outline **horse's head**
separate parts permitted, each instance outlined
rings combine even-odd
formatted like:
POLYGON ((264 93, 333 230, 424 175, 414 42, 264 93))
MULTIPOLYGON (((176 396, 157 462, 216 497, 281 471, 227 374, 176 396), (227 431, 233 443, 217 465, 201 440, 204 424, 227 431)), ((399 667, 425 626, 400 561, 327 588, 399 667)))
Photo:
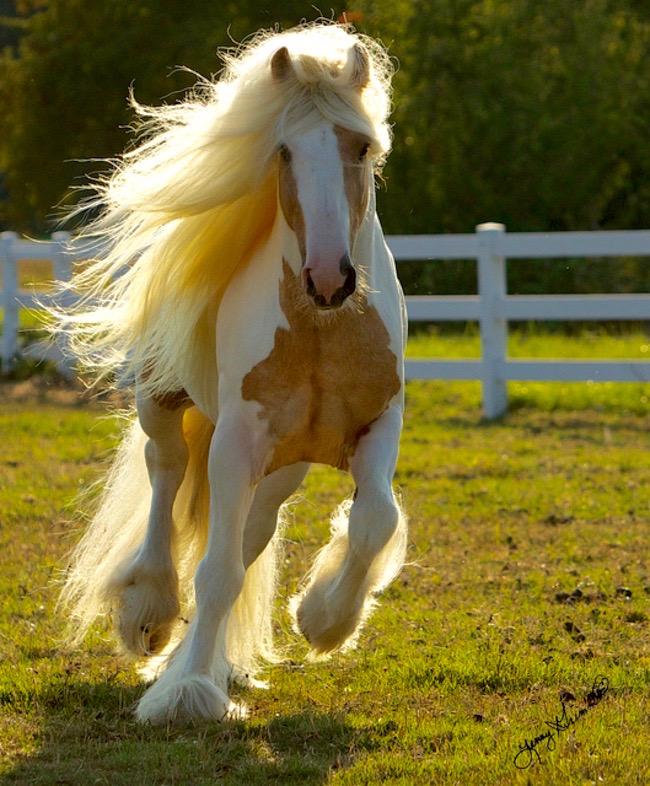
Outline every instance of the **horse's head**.
MULTIPOLYGON (((366 134, 340 126, 321 116, 305 124, 288 124, 283 131, 279 153, 279 199, 286 221, 297 237, 302 259, 302 286, 317 308, 332 309, 339 308, 357 287, 357 273, 352 256, 355 238, 367 212, 370 190, 373 186, 372 166, 367 155, 372 141, 366 134)), ((353 48, 352 57, 356 59, 350 76, 356 90, 361 90, 368 78, 369 63, 364 50, 353 48)), ((290 79, 293 67, 288 51, 283 48, 276 53, 272 61, 273 76, 279 80, 290 79)))

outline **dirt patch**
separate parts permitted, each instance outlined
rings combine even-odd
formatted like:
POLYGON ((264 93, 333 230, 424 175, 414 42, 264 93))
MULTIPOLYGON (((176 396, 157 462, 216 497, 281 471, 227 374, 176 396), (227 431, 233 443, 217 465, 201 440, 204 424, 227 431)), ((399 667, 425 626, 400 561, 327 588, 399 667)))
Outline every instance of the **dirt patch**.
POLYGON ((16 381, 0 379, 0 406, 8 404, 35 402, 41 404, 50 404, 70 408, 95 408, 102 409, 107 406, 121 408, 131 405, 133 398, 131 391, 118 391, 110 389, 95 391, 91 391, 78 379, 67 379, 57 374, 49 373, 35 375, 23 380, 16 381))

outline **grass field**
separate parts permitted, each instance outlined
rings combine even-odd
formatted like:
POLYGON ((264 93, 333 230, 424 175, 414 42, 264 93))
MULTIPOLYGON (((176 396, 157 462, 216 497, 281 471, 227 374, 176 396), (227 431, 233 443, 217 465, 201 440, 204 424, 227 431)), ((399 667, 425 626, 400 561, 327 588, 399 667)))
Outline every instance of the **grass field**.
MULTIPOLYGON (((107 631, 99 626, 82 649, 65 655, 56 648, 62 623, 55 617, 53 581, 80 529, 74 518, 74 496, 91 485, 116 439, 117 420, 43 384, 0 387, 0 782, 16 784, 338 784, 650 784, 650 482, 650 391, 648 385, 511 385, 512 410, 501 422, 483 423, 477 383, 410 383, 407 392, 407 416, 397 480, 412 524, 408 566, 384 595, 354 652, 319 663, 305 662, 306 645, 290 634, 286 616, 279 614, 278 637, 287 650, 287 661, 269 669, 271 691, 237 691, 252 711, 249 721, 175 729, 141 728, 132 720, 131 707, 143 690, 134 668, 115 657, 107 631)), ((281 596, 289 596, 328 531, 327 514, 353 488, 345 475, 316 466, 297 500, 288 532, 281 596)), ((513 338, 512 355, 646 357, 648 340, 637 333, 631 338, 513 338)), ((471 355, 476 349, 475 337, 415 336, 409 351, 415 355, 471 355)))

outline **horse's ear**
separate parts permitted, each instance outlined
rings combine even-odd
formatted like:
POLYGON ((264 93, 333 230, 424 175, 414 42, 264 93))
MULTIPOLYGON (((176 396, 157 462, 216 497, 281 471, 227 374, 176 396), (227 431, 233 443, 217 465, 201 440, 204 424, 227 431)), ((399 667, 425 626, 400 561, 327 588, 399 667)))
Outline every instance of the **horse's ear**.
POLYGON ((352 49, 353 65, 351 79, 351 85, 355 90, 360 91, 366 86, 370 78, 370 59, 367 51, 360 43, 355 43, 352 49))
POLYGON ((290 55, 287 47, 282 47, 276 51, 271 60, 271 73, 275 81, 282 81, 288 77, 291 72, 292 68, 290 55))

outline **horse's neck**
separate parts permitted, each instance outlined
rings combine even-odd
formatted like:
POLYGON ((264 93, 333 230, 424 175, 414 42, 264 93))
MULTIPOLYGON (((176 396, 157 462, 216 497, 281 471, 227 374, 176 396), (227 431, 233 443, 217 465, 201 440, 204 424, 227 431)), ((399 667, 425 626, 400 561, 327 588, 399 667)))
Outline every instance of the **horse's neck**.
POLYGON ((405 304, 393 257, 386 243, 380 221, 376 212, 374 189, 373 189, 364 221, 357 235, 354 251, 355 261, 364 268, 367 287, 367 296, 370 303, 377 307, 391 338, 391 348, 401 363, 406 344, 407 334, 407 318, 405 304))
POLYGON ((386 286, 394 277, 394 266, 387 252, 382 229, 376 211, 374 187, 371 192, 367 212, 356 237, 353 252, 355 263, 362 267, 364 272, 368 289, 372 300, 372 293, 379 293, 385 290, 386 286))

